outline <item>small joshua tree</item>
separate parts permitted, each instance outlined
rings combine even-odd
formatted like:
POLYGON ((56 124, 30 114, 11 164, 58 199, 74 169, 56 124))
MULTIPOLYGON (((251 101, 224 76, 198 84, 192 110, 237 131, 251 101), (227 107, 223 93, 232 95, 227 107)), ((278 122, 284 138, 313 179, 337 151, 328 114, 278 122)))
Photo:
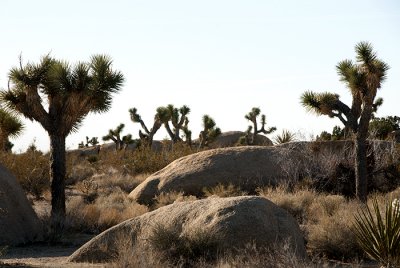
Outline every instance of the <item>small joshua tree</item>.
POLYGON ((218 136, 221 134, 221 129, 217 127, 215 121, 208 115, 204 115, 202 119, 203 129, 200 133, 199 136, 199 148, 202 148, 207 145, 218 136))
POLYGON ((263 113, 261 116, 261 127, 259 130, 258 126, 257 119, 261 112, 259 108, 255 107, 253 107, 251 111, 246 115, 245 114, 245 118, 253 123, 253 126, 249 126, 244 137, 241 138, 240 143, 243 144, 252 145, 256 144, 257 135, 260 133, 266 134, 270 134, 276 130, 276 127, 271 127, 267 129, 265 129, 266 121, 266 117, 263 113))
POLYGON ((13 144, 9 141, 9 137, 16 137, 21 133, 23 129, 23 125, 21 121, 15 116, 5 110, 0 108, 0 149, 1 151, 5 151, 7 152, 12 150, 13 144))
POLYGON ((163 121, 163 123, 173 143, 175 143, 181 141, 180 132, 185 126, 185 122, 187 122, 188 117, 186 116, 190 113, 190 109, 188 106, 184 105, 180 108, 179 109, 175 107, 171 104, 167 105, 169 106, 163 107, 159 107, 160 111, 166 112, 166 116, 163 121), (172 122, 172 129, 168 122, 172 122))
POLYGON ((126 149, 126 147, 130 144, 134 143, 134 140, 132 139, 132 135, 130 134, 121 137, 121 133, 125 126, 124 124, 120 124, 120 125, 115 128, 117 129, 110 129, 108 134, 105 136, 103 136, 103 141, 107 141, 111 140, 115 143, 117 152, 119 150, 126 149))
POLYGON ((163 123, 163 122, 167 122, 169 118, 168 113, 168 112, 165 108, 161 107, 159 108, 158 108, 155 117, 154 115, 154 120, 153 127, 149 130, 139 114, 138 113, 136 108, 131 108, 129 111, 131 120, 136 123, 140 123, 144 132, 144 134, 140 129, 139 132, 139 136, 141 140, 141 141, 149 147, 151 147, 153 142, 154 136, 158 130, 159 130, 163 123))

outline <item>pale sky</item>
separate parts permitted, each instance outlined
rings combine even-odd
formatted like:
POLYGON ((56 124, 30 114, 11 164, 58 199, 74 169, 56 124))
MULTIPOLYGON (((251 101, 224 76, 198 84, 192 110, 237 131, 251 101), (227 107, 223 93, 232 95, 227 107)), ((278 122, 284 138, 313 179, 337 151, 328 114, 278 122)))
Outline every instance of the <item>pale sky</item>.
MULTIPOLYGON (((67 60, 71 63, 88 60, 92 54, 107 54, 114 59, 114 68, 120 70, 125 75, 126 81, 121 92, 113 97, 113 105, 109 113, 89 115, 78 132, 67 137, 67 148, 74 149, 87 136, 101 137, 121 123, 126 123, 124 134, 130 133, 137 139, 140 126, 130 121, 128 109, 136 106, 147 125, 151 127, 156 108, 170 103, 179 107, 186 103, 191 109, 189 117, 194 139, 201 129, 201 115, 209 114, 223 131, 246 130, 248 123, 244 116, 253 107, 259 107, 267 118, 267 126, 275 126, 279 129, 271 137, 285 129, 301 133, 300 138, 308 138, 325 130, 331 131, 334 125, 341 125, 338 120, 308 114, 298 101, 300 96, 305 90, 337 92, 347 104, 351 101, 348 91, 338 79, 335 66, 341 60, 355 58, 354 47, 358 41, 368 41, 372 43, 380 58, 389 64, 391 68, 379 94, 385 100, 377 116, 399 115, 400 85, 400 1, 339 0, 333 1, 299 0, 285 1, 228 0, 178 1, 172 0, 100 1, 0 0, 0 33, 1 38, 0 61, 0 88, 7 88, 9 68, 18 65, 18 58, 21 53, 24 61, 36 62, 44 55, 50 52, 53 57, 67 60)), ((23 135, 11 141, 15 144, 14 151, 23 151, 35 139, 39 149, 48 150, 49 144, 47 134, 38 123, 25 120, 26 126, 23 135)), ((167 136, 166 131, 159 131, 155 138, 162 139, 167 136)))

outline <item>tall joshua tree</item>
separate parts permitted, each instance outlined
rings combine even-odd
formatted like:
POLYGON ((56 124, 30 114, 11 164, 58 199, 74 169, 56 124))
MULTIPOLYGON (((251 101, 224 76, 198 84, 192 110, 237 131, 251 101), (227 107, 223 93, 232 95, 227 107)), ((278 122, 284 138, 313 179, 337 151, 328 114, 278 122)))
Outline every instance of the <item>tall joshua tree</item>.
POLYGON ((119 150, 125 149, 128 145, 133 143, 132 135, 130 134, 126 135, 121 137, 122 130, 124 129, 125 125, 121 123, 121 124, 117 126, 114 130, 112 129, 109 130, 109 133, 101 138, 105 141, 107 141, 111 140, 115 143, 117 152, 119 150))
POLYGON ((360 42, 355 46, 356 58, 356 63, 350 60, 346 60, 339 62, 336 68, 341 81, 345 83, 349 89, 352 96, 352 103, 350 107, 342 102, 337 94, 330 93, 326 92, 322 93, 315 93, 307 90, 301 97, 301 102, 309 111, 313 111, 318 115, 326 115, 338 118, 353 135, 355 146, 355 166, 356 188, 356 197, 365 203, 367 196, 367 177, 368 173, 367 166, 367 140, 369 124, 373 113, 382 103, 382 99, 375 100, 377 90, 381 87, 381 83, 386 79, 386 74, 389 67, 386 63, 377 58, 376 52, 374 52, 371 44, 367 42, 360 42))
POLYGON ((261 127, 259 130, 257 120, 261 112, 259 108, 255 107, 253 107, 251 111, 247 114, 246 113, 245 118, 253 123, 253 126, 249 126, 246 132, 245 140, 248 145, 252 145, 256 143, 256 139, 258 134, 261 133, 265 134, 269 134, 275 131, 277 127, 271 127, 267 129, 265 129, 266 121, 266 117, 263 113, 261 116, 261 127))
POLYGON ((7 111, 1 108, 0 109, 0 151, 10 151, 13 144, 9 141, 9 137, 16 137, 21 134, 21 133, 23 129, 23 125, 19 118, 15 116, 7 111))
POLYGON ((145 141, 145 144, 151 148, 153 142, 154 136, 158 130, 159 130, 163 123, 163 122, 167 122, 169 119, 169 114, 166 108, 162 107, 159 107, 154 117, 153 127, 149 130, 139 114, 138 113, 136 108, 133 108, 129 109, 130 117, 132 121, 136 123, 140 123, 143 130, 144 130, 144 134, 140 129, 139 132, 139 136, 142 141, 145 141))
POLYGON ((216 124, 213 118, 212 118, 208 115, 204 115, 202 119, 203 129, 200 133, 199 136, 199 148, 204 148, 202 147, 209 145, 207 144, 221 134, 221 129, 218 127, 216 127, 216 124))
POLYGON ((86 115, 91 112, 96 113, 106 112, 111 107, 112 94, 119 91, 124 80, 122 73, 112 70, 112 61, 108 56, 100 55, 93 56, 89 62, 81 62, 75 65, 71 65, 67 62, 55 59, 47 55, 38 64, 27 63, 24 67, 20 58, 20 67, 12 68, 9 73, 9 89, 1 91, 0 98, 9 109, 16 111, 28 118, 39 122, 49 135, 50 141, 50 168, 52 204, 51 217, 53 235, 61 230, 65 217, 65 176, 66 172, 65 141, 67 136, 78 129, 86 115))
MULTIPOLYGON (((179 109, 175 107, 171 104, 167 105, 169 106, 163 107, 159 107, 159 109, 164 110, 166 111, 167 115, 164 119, 163 123, 173 143, 177 142, 182 141, 181 137, 180 136, 180 131, 183 130, 188 119, 187 115, 190 113, 190 109, 188 106, 184 105, 180 108, 179 109), (169 122, 171 121, 173 129, 169 124, 169 122)), ((187 123, 186 126, 187 128, 187 123)))

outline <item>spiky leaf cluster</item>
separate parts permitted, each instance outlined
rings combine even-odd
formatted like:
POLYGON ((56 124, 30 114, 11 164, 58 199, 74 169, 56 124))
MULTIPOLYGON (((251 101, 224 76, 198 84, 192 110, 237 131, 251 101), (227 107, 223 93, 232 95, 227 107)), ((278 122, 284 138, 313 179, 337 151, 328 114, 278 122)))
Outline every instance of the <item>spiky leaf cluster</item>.
POLYGON ((372 199, 372 210, 367 206, 355 215, 354 232, 360 245, 369 256, 378 261, 385 267, 400 267, 400 208, 397 202, 386 202, 385 206, 385 210, 382 214, 377 199, 372 199))
POLYGON ((92 57, 89 62, 81 62, 75 65, 71 65, 67 62, 55 59, 48 55, 43 57, 38 64, 27 63, 24 67, 20 59, 20 66, 12 68, 9 73, 9 88, 0 93, 0 98, 7 107, 22 114, 29 119, 37 121, 42 125, 47 132, 65 136, 77 130, 85 117, 89 112, 99 113, 107 111, 111 105, 112 94, 119 91, 124 80, 122 73, 112 70, 112 61, 108 56, 102 55, 96 55, 92 57), (48 106, 43 106, 45 102, 48 106))

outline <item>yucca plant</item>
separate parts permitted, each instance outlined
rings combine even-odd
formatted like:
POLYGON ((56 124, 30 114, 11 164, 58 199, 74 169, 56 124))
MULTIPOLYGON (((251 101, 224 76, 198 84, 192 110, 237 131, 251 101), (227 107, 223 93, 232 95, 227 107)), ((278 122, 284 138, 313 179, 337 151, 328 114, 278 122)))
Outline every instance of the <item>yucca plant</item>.
POLYGON ((277 135, 274 139, 275 144, 281 144, 291 142, 296 140, 296 134, 288 130, 283 130, 282 133, 277 135))
POLYGON ((400 210, 397 204, 393 206, 391 202, 386 202, 385 207, 385 214, 381 213, 377 199, 372 199, 372 210, 367 206, 355 215, 354 232, 361 247, 370 257, 376 260, 386 267, 399 267, 400 263, 400 210))

